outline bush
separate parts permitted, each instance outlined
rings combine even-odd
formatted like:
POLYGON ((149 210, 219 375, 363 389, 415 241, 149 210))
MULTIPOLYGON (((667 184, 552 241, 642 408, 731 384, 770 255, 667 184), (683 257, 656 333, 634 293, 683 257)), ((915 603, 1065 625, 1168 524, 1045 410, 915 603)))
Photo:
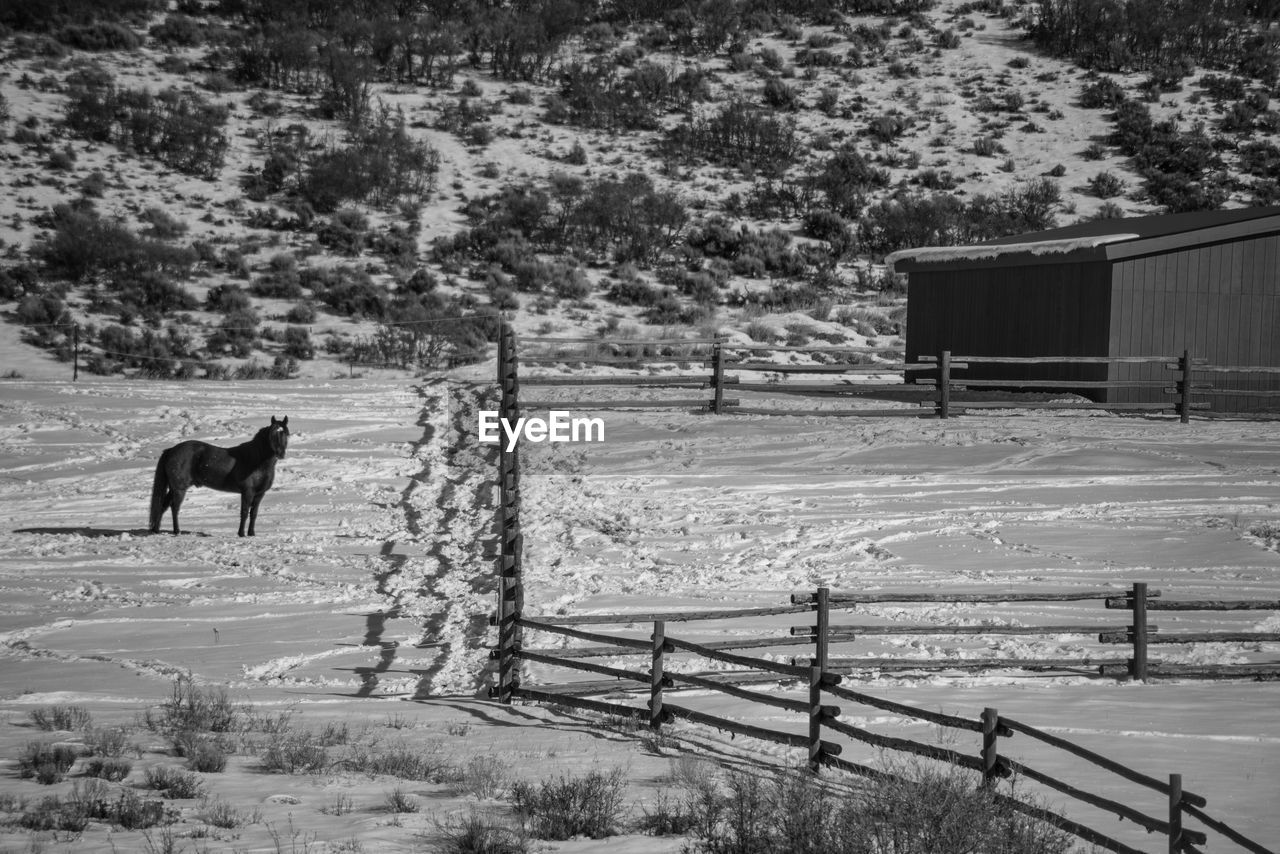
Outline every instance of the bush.
POLYGON ((137 745, 129 739, 129 730, 123 727, 110 727, 108 728, 97 728, 86 731, 85 736, 85 746, 90 755, 100 757, 120 757, 127 751, 138 751, 137 745))
POLYGON ((826 241, 832 245, 834 252, 841 255, 852 249, 853 237, 849 224, 844 218, 833 212, 825 210, 816 210, 805 216, 802 227, 805 236, 826 241))
POLYGON ((156 0, 61 0, 57 3, 48 3, 41 0, 9 0, 0 6, 0 24, 13 29, 39 32, 67 22, 86 23, 96 20, 122 20, 141 19, 163 5, 156 0))
POLYGON ((79 804, 72 802, 65 802, 55 796, 43 798, 35 807, 27 809, 18 818, 15 824, 32 831, 61 831, 76 834, 83 832, 88 825, 89 818, 79 804))
POLYGON ((261 761, 263 769, 270 773, 296 774, 301 773, 320 773, 327 769, 330 763, 326 747, 311 733, 293 733, 272 742, 262 756, 261 761))
POLYGON ((53 231, 33 246, 32 255, 44 264, 46 274, 52 277, 83 281, 100 276, 122 279, 148 272, 172 276, 186 276, 197 261, 193 250, 172 247, 160 242, 141 238, 118 221, 104 219, 93 211, 67 204, 56 205, 42 220, 53 231))
POLYGON ((88 776, 114 782, 119 782, 125 779, 132 771, 132 762, 122 757, 95 757, 86 763, 85 772, 88 776))
POLYGON ((141 216, 142 221, 150 225, 144 234, 162 240, 171 240, 183 236, 188 230, 187 224, 176 218, 161 208, 157 207, 150 207, 141 216))
MULTIPOLYGON (((211 352, 228 351, 234 358, 246 358, 257 345, 259 335, 258 330, 258 317, 251 309, 237 309, 227 313, 219 327, 207 338, 207 346, 211 352)), ((214 708, 196 710, 196 715, 202 714, 206 711, 216 716, 225 711, 235 716, 234 708, 229 705, 224 709, 214 708)), ((196 730, 211 729, 210 727, 191 726, 182 728, 196 730)), ((225 688, 221 699, 226 700, 225 688)), ((226 731, 221 728, 212 731, 226 731)), ((234 726, 233 722, 227 726, 234 726)))
POLYGON ((345 208, 335 213, 333 217, 319 225, 316 230, 317 237, 322 244, 342 254, 351 256, 360 254, 368 237, 369 223, 367 217, 357 209, 345 208))
POLYGON ((163 796, 168 799, 191 799, 201 797, 204 793, 204 785, 202 779, 196 774, 164 766, 159 766, 148 769, 145 776, 145 784, 148 788, 162 792, 163 796))
POLYGON ((207 773, 219 773, 225 770, 228 759, 226 747, 220 739, 205 737, 201 737, 184 744, 180 753, 188 759, 188 769, 196 772, 207 773))
POLYGON ((696 780, 686 784, 685 805, 694 815, 689 851, 701 854, 752 854, 769 851, 874 851, 898 854, 933 854, 956 851, 982 851, 991 854, 1066 854, 1075 848, 1070 835, 1029 818, 990 791, 978 787, 967 771, 903 766, 863 789, 836 791, 805 772, 782 770, 767 777, 744 771, 731 772, 723 781, 696 780))
POLYGON ((1124 88, 1111 77, 1101 77, 1080 89, 1080 106, 1090 109, 1113 108, 1126 98, 1124 88))
POLYGON ((527 834, 492 816, 473 810, 465 816, 442 822, 437 821, 435 827, 444 840, 442 851, 458 854, 527 854, 531 850, 530 841, 527 834))
POLYGON ((625 73, 605 56, 587 62, 571 61, 561 66, 559 73, 559 91, 547 100, 546 119, 554 123, 570 123, 578 126, 618 131, 652 130, 658 128, 660 115, 681 98, 680 90, 666 68, 654 63, 641 63, 625 73))
POLYGON ((344 761, 344 766, 350 770, 372 776, 387 775, 403 779, 438 783, 455 776, 455 771, 438 743, 430 742, 421 746, 412 746, 402 742, 388 744, 357 744, 344 761))
POLYGON ((297 326, 288 326, 285 333, 284 352, 286 356, 301 360, 309 360, 315 358, 315 348, 308 330, 297 326))
POLYGON ((621 821, 625 788, 624 769, 616 768, 608 772, 594 771, 580 777, 562 776, 555 780, 544 780, 537 785, 519 782, 512 786, 511 796, 515 810, 522 823, 536 838, 552 840, 565 840, 578 836, 600 839, 615 833, 621 821))
POLYGON ((793 110, 797 108, 799 99, 796 90, 777 77, 770 77, 765 83, 762 95, 765 105, 774 109, 793 110))
POLYGON ((190 16, 179 13, 169 13, 163 22, 152 27, 150 31, 151 36, 163 45, 170 46, 182 46, 187 47, 200 45, 204 40, 204 30, 200 23, 190 16))
POLYGON ((268 271, 255 280, 249 289, 255 296, 293 300, 303 297, 303 292, 295 257, 285 252, 273 257, 268 263, 268 271))
POLYGON ((752 107, 742 100, 735 100, 710 117, 691 121, 676 127, 667 134, 664 145, 669 154, 691 158, 703 158, 715 163, 779 175, 796 160, 801 150, 794 124, 752 107))
POLYGON ((252 309, 252 302, 246 292, 238 286, 233 284, 224 284, 211 287, 206 295, 205 308, 210 311, 220 312, 225 314, 235 311, 252 309))
POLYGON ((32 294, 22 298, 18 303, 15 314, 17 321, 27 327, 29 336, 42 346, 49 341, 60 332, 66 333, 74 322, 62 301, 51 294, 38 295, 32 294))
POLYGON ((150 730, 168 733, 188 731, 201 732, 231 732, 237 729, 243 715, 243 708, 231 701, 225 686, 199 686, 188 676, 181 676, 174 681, 169 699, 157 709, 148 709, 143 719, 150 730))
POLYGON ((607 299, 619 305, 632 305, 648 307, 656 305, 661 296, 661 291, 649 284, 636 278, 629 278, 613 284, 607 293, 607 299))
POLYGON ((866 251, 887 253, 897 249, 936 245, 954 245, 987 240, 1008 235, 1051 228, 1055 221, 1053 211, 1060 200, 1060 191, 1054 180, 1043 178, 1026 183, 995 197, 976 195, 967 203, 953 195, 935 194, 930 196, 901 194, 870 207, 859 224, 859 241, 866 251))
POLYGON ((340 146, 330 141, 319 152, 311 153, 309 139, 300 139, 290 155, 304 164, 301 175, 289 189, 305 200, 319 213, 333 212, 345 201, 362 201, 385 207, 402 200, 421 201, 432 190, 439 165, 439 154, 427 143, 409 135, 403 114, 382 108, 368 121, 351 131, 347 145, 340 146))
POLYGON ((143 376, 159 378, 186 378, 193 374, 194 362, 184 362, 179 360, 194 357, 194 345, 188 333, 171 326, 164 334, 148 328, 138 332, 119 326, 114 325, 103 328, 98 334, 96 342, 105 352, 93 355, 87 366, 91 372, 101 374, 115 373, 127 368, 137 368, 143 376))
POLYGON ((363 270, 345 266, 338 266, 327 269, 308 268, 301 271, 300 276, 303 285, 310 289, 315 298, 336 313, 346 316, 358 316, 379 319, 385 316, 390 302, 388 291, 384 286, 374 283, 368 273, 363 270))
POLYGON ((823 194, 826 198, 828 208, 836 214, 851 219, 859 216, 866 203, 867 195, 874 189, 887 187, 890 181, 888 170, 873 168, 852 145, 845 145, 823 161, 806 176, 804 183, 809 192, 823 194))
POLYGON ((317 318, 317 313, 314 305, 308 302, 291 307, 285 316, 286 322, 291 324, 308 325, 315 323, 317 318))
POLYGON ((92 717, 85 707, 75 705, 57 705, 48 707, 36 709, 29 712, 29 717, 38 728, 45 731, 67 731, 89 729, 92 724, 92 717))
POLYGON ((200 820, 211 826, 224 829, 234 829, 261 820, 261 813, 256 810, 244 810, 235 808, 227 802, 219 798, 204 801, 198 813, 200 820))
POLYGON ((973 143, 973 151, 976 155, 986 157, 997 156, 995 155, 1006 153, 1004 148, 994 136, 983 136, 975 139, 973 143))
POLYGON ((73 89, 67 104, 65 119, 68 128, 77 135, 90 141, 111 142, 155 158, 177 171, 209 178, 215 178, 222 165, 228 144, 224 129, 229 113, 226 107, 214 105, 195 92, 169 88, 153 96, 148 90, 132 90, 109 85, 73 89))
POLYGON ((134 791, 128 788, 121 790, 118 798, 110 808, 109 820, 127 830, 143 830, 164 823, 170 823, 176 820, 176 816, 168 811, 161 801, 141 799, 134 791))
POLYGON ((1125 186, 1123 180, 1107 170, 1091 178, 1089 184, 1092 191, 1097 197, 1104 199, 1113 197, 1122 193, 1125 186))
POLYGON ((1180 5, 1177 14, 1145 14, 1132 7, 1092 7, 1080 0, 1048 0, 1038 7, 1035 23, 1030 27, 1031 39, 1053 55, 1073 57, 1079 64, 1111 71, 1158 68, 1167 64, 1169 56, 1186 62, 1206 65, 1237 61, 1243 55, 1241 34, 1253 29, 1248 7, 1242 4, 1219 8, 1201 5, 1180 5))
POLYGON ((19 776, 24 779, 34 778, 40 783, 47 785, 60 782, 76 761, 78 754, 76 748, 67 745, 44 742, 28 742, 18 758, 19 776))
POLYGON ((64 44, 77 49, 96 52, 122 50, 133 50, 141 46, 141 40, 133 30, 119 23, 100 21, 91 23, 70 25, 57 31, 56 38, 64 44))
POLYGON ((387 811, 395 814, 416 813, 420 811, 421 805, 414 796, 398 787, 385 795, 384 801, 387 811))

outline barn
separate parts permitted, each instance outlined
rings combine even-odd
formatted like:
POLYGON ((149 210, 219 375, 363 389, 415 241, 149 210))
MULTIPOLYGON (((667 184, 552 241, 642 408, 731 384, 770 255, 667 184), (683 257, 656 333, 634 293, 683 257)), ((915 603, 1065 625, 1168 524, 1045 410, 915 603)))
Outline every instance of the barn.
MULTIPOLYGON (((902 250, 887 257, 894 270, 909 274, 906 361, 947 351, 960 356, 1174 356, 1187 352, 1214 365, 1280 367, 1280 206, 1101 220, 965 246, 902 250)), ((974 366, 958 377, 1033 380, 1170 380, 1170 374, 1155 364, 974 366)), ((1163 399, 1160 388, 1080 389, 1094 400, 1110 403, 1145 402, 1163 399)), ((1252 375, 1256 378, 1232 377, 1231 388, 1280 388, 1280 375, 1252 375)), ((1214 410, 1235 411, 1257 407, 1259 399, 1218 395, 1212 402, 1214 410)))

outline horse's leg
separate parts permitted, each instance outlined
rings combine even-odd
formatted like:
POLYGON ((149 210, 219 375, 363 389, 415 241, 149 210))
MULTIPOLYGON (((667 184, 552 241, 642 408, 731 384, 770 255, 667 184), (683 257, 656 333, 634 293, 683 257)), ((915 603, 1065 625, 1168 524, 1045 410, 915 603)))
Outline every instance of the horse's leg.
POLYGON ((185 489, 171 488, 165 499, 165 503, 171 511, 173 526, 173 534, 176 535, 180 534, 179 522, 178 518, 181 505, 185 497, 185 489))
POLYGON ((255 536, 256 519, 258 514, 259 506, 265 494, 265 490, 256 493, 251 502, 248 533, 249 536, 255 536))
MULTIPOLYGON (((252 493, 248 488, 241 492, 240 521, 238 532, 238 536, 242 537, 246 536, 246 521, 249 517, 250 512, 253 499, 252 493)), ((249 525, 249 535, 253 537, 253 531, 252 524, 249 525)))

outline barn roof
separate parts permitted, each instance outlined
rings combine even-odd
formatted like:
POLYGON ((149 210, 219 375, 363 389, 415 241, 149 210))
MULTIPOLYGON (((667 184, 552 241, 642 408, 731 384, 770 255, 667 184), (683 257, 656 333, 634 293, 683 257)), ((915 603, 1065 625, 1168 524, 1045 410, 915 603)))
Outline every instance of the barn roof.
POLYGON ((1122 258, 1153 254, 1269 233, 1280 233, 1280 206, 1247 208, 1089 221, 1051 230, 1011 236, 968 246, 934 247, 900 250, 887 256, 886 261, 898 272, 985 267, 1117 260, 1122 258))

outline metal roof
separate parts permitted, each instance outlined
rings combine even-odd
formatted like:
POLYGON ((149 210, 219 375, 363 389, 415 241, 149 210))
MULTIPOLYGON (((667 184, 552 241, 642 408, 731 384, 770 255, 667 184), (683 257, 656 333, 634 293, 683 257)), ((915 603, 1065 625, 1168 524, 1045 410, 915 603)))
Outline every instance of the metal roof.
POLYGON ((898 272, 986 267, 992 267, 1109 261, 1280 232, 1280 207, 1253 207, 1246 208, 1087 221, 1056 229, 1010 236, 967 246, 929 247, 897 251, 885 259, 898 272))

